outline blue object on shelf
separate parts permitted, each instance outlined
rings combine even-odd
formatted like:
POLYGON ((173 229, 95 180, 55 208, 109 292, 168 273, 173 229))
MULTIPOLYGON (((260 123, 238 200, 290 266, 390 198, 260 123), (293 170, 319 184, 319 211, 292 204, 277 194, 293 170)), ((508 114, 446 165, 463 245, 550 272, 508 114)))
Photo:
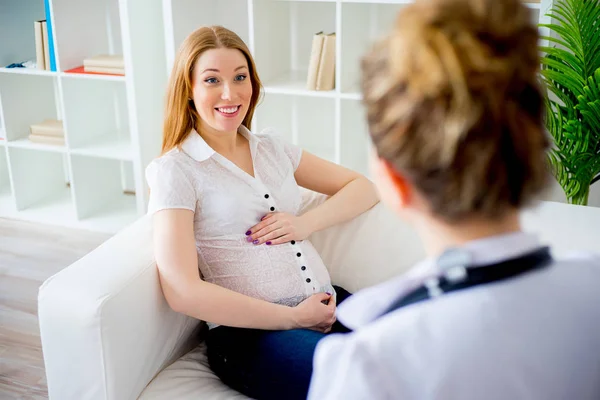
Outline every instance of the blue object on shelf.
POLYGON ((55 54, 54 50, 53 37, 52 23, 50 5, 48 0, 44 0, 45 11, 48 37, 48 43, 50 66, 50 71, 57 71, 56 65, 55 54))
POLYGON ((22 64, 24 63, 13 63, 11 64, 6 66, 5 68, 24 68, 26 67, 22 64))

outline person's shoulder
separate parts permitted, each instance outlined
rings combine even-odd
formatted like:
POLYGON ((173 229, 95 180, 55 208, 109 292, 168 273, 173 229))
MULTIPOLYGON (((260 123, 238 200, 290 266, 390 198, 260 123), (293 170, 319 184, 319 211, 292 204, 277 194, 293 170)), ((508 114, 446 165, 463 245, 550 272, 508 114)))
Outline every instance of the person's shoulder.
POLYGON ((600 280, 600 253, 588 251, 568 251, 554 258, 553 265, 558 274, 566 274, 584 281, 596 281, 600 280))
POLYGON ((168 166, 176 164, 182 164, 184 160, 183 152, 177 148, 173 148, 167 152, 153 159, 148 165, 148 167, 152 166, 155 167, 159 167, 168 166))
POLYGON ((153 159, 145 168, 145 174, 148 181, 151 182, 161 178, 174 179, 184 177, 189 177, 191 173, 189 159, 181 150, 175 148, 162 155, 153 159))
POLYGON ((572 250, 561 253, 558 255, 553 257, 553 264, 560 268, 569 268, 574 272, 578 270, 588 270, 600 274, 600 252, 594 252, 582 250, 576 251, 572 250))

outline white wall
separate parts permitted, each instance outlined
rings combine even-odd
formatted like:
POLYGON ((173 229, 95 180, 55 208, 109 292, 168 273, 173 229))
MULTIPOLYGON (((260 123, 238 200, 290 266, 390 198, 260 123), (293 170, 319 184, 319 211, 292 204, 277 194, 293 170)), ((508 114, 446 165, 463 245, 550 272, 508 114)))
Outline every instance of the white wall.
MULTIPOLYGON (((566 196, 563 190, 560 186, 556 180, 553 180, 549 191, 544 197, 545 200, 556 201, 556 202, 567 203, 566 196)), ((600 182, 596 182, 595 184, 591 186, 590 193, 588 200, 588 205, 591 206, 600 207, 600 182)))
POLYGON ((5 67, 9 64, 16 62, 22 62, 30 60, 35 61, 36 57, 35 48, 34 21, 45 19, 45 10, 43 0, 0 0, 0 39, 2 43, 0 46, 0 67, 5 67))

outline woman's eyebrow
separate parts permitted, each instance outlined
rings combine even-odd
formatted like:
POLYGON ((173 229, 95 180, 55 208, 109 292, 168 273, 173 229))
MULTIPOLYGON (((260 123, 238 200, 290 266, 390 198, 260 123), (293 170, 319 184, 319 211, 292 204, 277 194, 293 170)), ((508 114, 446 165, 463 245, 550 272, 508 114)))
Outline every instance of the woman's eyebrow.
MULTIPOLYGON (((214 72, 220 72, 220 70, 212 68, 208 68, 204 70, 203 69, 202 73, 209 71, 214 72)), ((243 65, 238 67, 233 71, 237 71, 244 68, 248 68, 247 67, 243 65)))

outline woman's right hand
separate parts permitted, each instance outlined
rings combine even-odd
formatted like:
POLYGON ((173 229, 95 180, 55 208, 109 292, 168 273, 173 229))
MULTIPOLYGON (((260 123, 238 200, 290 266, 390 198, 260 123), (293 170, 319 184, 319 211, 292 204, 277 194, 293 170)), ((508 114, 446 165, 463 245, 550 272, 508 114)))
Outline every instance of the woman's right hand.
POLYGON ((295 325, 299 328, 305 328, 322 332, 327 333, 330 331, 333 324, 336 321, 335 312, 336 307, 335 300, 330 293, 318 293, 311 296, 293 308, 295 325))

